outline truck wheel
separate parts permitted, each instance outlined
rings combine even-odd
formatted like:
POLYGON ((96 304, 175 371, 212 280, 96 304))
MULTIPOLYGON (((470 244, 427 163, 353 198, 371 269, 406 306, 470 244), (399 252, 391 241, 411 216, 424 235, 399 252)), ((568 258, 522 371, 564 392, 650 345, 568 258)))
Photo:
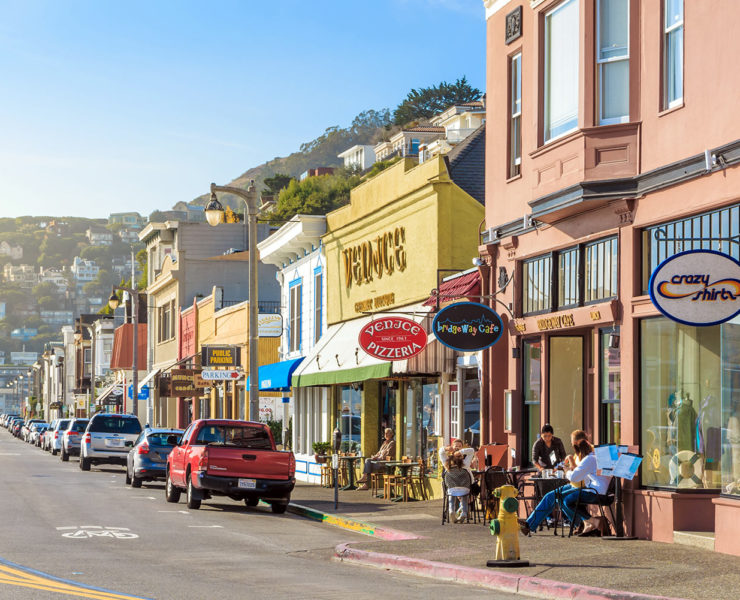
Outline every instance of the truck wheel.
POLYGON ((191 478, 188 474, 187 483, 187 491, 186 489, 187 504, 188 508, 193 509, 199 509, 201 504, 201 500, 197 490, 193 487, 191 478))
POLYGON ((165 493, 166 501, 172 503, 177 503, 180 499, 181 491, 173 485, 168 471, 167 473, 165 493))
POLYGON ((66 462, 69 460, 69 455, 62 447, 61 454, 61 461, 66 462))
POLYGON ((140 488, 142 485, 142 480, 133 475, 131 478, 131 486, 134 488, 140 488))
POLYGON ((89 458, 86 458, 80 457, 79 465, 81 470, 84 471, 90 471, 91 466, 91 462, 89 458))
POLYGON ((259 499, 257 498, 245 498, 245 502, 246 506, 251 507, 255 507, 259 504, 259 499))
POLYGON ((272 512, 276 514, 283 514, 286 512, 288 504, 287 502, 273 502, 271 505, 272 512))

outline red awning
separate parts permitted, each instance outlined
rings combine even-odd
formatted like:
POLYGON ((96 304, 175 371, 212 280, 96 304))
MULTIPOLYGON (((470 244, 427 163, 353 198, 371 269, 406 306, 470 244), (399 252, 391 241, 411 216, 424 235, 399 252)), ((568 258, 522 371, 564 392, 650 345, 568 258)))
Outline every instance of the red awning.
MULTIPOLYGON (((442 282, 439 289, 439 304, 441 305, 463 299, 470 299, 478 301, 481 291, 479 270, 475 270, 442 282)), ((436 306, 437 300, 437 295, 433 293, 428 300, 424 302, 424 306, 436 306)))
MULTIPOLYGON (((110 368, 115 369, 130 370, 132 365, 133 325, 129 323, 119 326, 114 332, 113 348, 112 350, 110 368)), ((138 353, 137 358, 138 370, 146 370, 147 366, 147 324, 138 324, 138 353)))

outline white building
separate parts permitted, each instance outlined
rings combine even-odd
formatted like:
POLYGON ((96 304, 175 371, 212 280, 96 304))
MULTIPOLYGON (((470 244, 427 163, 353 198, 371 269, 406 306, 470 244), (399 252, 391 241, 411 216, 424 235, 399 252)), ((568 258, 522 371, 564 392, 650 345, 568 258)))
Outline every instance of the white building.
MULTIPOLYGON (((321 245, 321 237, 326 231, 326 216, 297 215, 268 238, 258 244, 261 261, 278 267, 277 278, 281 286, 281 303, 284 327, 280 351, 281 363, 260 367, 260 389, 289 393, 292 374, 307 353, 311 351, 326 330, 326 307, 325 262, 321 245)), ((312 446, 313 442, 328 440, 330 435, 326 425, 330 408, 329 387, 297 389, 289 404, 283 405, 293 412, 293 430, 292 447, 297 460, 296 476, 298 480, 316 482, 320 480, 320 468, 314 460, 312 446)))
POLYGON ((98 246, 110 246, 113 242, 113 233, 107 229, 99 228, 89 228, 86 232, 86 236, 91 245, 98 246))
POLYGON ((38 353, 34 352, 10 352, 10 362, 12 365, 23 366, 28 366, 33 365, 36 361, 38 357, 38 353))
POLYGON ((432 125, 445 128, 445 135, 438 139, 422 143, 419 152, 420 163, 439 154, 445 154, 481 127, 485 121, 485 101, 477 101, 453 105, 432 119, 432 125))
POLYGON ((5 282, 18 283, 21 287, 30 288, 34 286, 38 283, 38 275, 33 266, 24 264, 15 266, 9 263, 4 266, 3 273, 5 282))
POLYGON ((56 286, 59 293, 63 293, 67 291, 69 283, 63 271, 52 269, 47 269, 45 270, 42 268, 39 274, 38 279, 39 283, 49 282, 52 283, 56 286))
POLYGON ((100 269, 94 261, 83 259, 78 256, 74 258, 71 268, 71 271, 75 279, 78 283, 82 283, 92 281, 96 278, 100 269))
POLYGON ((429 143, 445 136, 446 131, 444 127, 438 126, 425 126, 413 127, 400 131, 392 136, 388 141, 381 142, 374 147, 375 156, 378 161, 397 156, 412 157, 418 155, 420 146, 425 143, 429 143))
POLYGON ((5 256, 15 260, 23 258, 23 248, 19 245, 12 246, 8 241, 2 241, 0 244, 0 256, 5 256))
POLYGON ((64 354, 68 358, 64 362, 64 394, 62 414, 66 416, 75 414, 76 402, 75 394, 76 380, 76 354, 74 328, 71 324, 61 328, 64 354))
POLYGON ((355 145, 348 149, 338 155, 344 162, 344 166, 348 168, 354 166, 358 167, 363 171, 373 165, 376 161, 374 146, 370 145, 355 145))

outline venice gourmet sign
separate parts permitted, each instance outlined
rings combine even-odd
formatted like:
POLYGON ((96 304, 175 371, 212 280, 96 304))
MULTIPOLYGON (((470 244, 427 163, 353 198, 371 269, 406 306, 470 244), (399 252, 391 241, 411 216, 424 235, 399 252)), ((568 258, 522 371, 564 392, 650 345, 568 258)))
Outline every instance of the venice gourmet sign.
POLYGON ((503 324, 499 315, 490 308, 482 304, 473 302, 459 302, 447 306, 438 313, 433 322, 433 332, 436 338, 444 345, 455 350, 466 352, 477 351, 490 347, 498 341, 503 331, 503 324))
POLYGON ((358 339, 361 348, 369 355, 379 359, 394 361, 407 359, 420 353, 426 345, 427 337, 426 330, 410 318, 391 316, 376 319, 366 324, 360 331, 358 339))
POLYGON ((680 323, 695 326, 710 326, 725 322, 740 314, 740 262, 726 254, 709 250, 691 250, 674 255, 662 262, 652 274, 649 285, 650 297, 659 311, 669 318, 680 323))

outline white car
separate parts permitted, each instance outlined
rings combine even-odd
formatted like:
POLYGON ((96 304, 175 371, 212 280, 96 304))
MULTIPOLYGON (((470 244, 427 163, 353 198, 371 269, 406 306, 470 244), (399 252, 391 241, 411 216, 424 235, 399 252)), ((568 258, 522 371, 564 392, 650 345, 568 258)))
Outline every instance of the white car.
POLYGON ((115 464, 126 465, 128 453, 142 430, 141 424, 136 416, 127 414, 103 413, 98 413, 91 418, 82 438, 80 452, 80 469, 84 471, 90 470, 91 465, 106 464, 115 464))
POLYGON ((51 452, 53 456, 56 456, 58 452, 60 452, 62 448, 63 435, 68 426, 71 419, 57 419, 52 425, 46 435, 47 445, 46 449, 51 452))

